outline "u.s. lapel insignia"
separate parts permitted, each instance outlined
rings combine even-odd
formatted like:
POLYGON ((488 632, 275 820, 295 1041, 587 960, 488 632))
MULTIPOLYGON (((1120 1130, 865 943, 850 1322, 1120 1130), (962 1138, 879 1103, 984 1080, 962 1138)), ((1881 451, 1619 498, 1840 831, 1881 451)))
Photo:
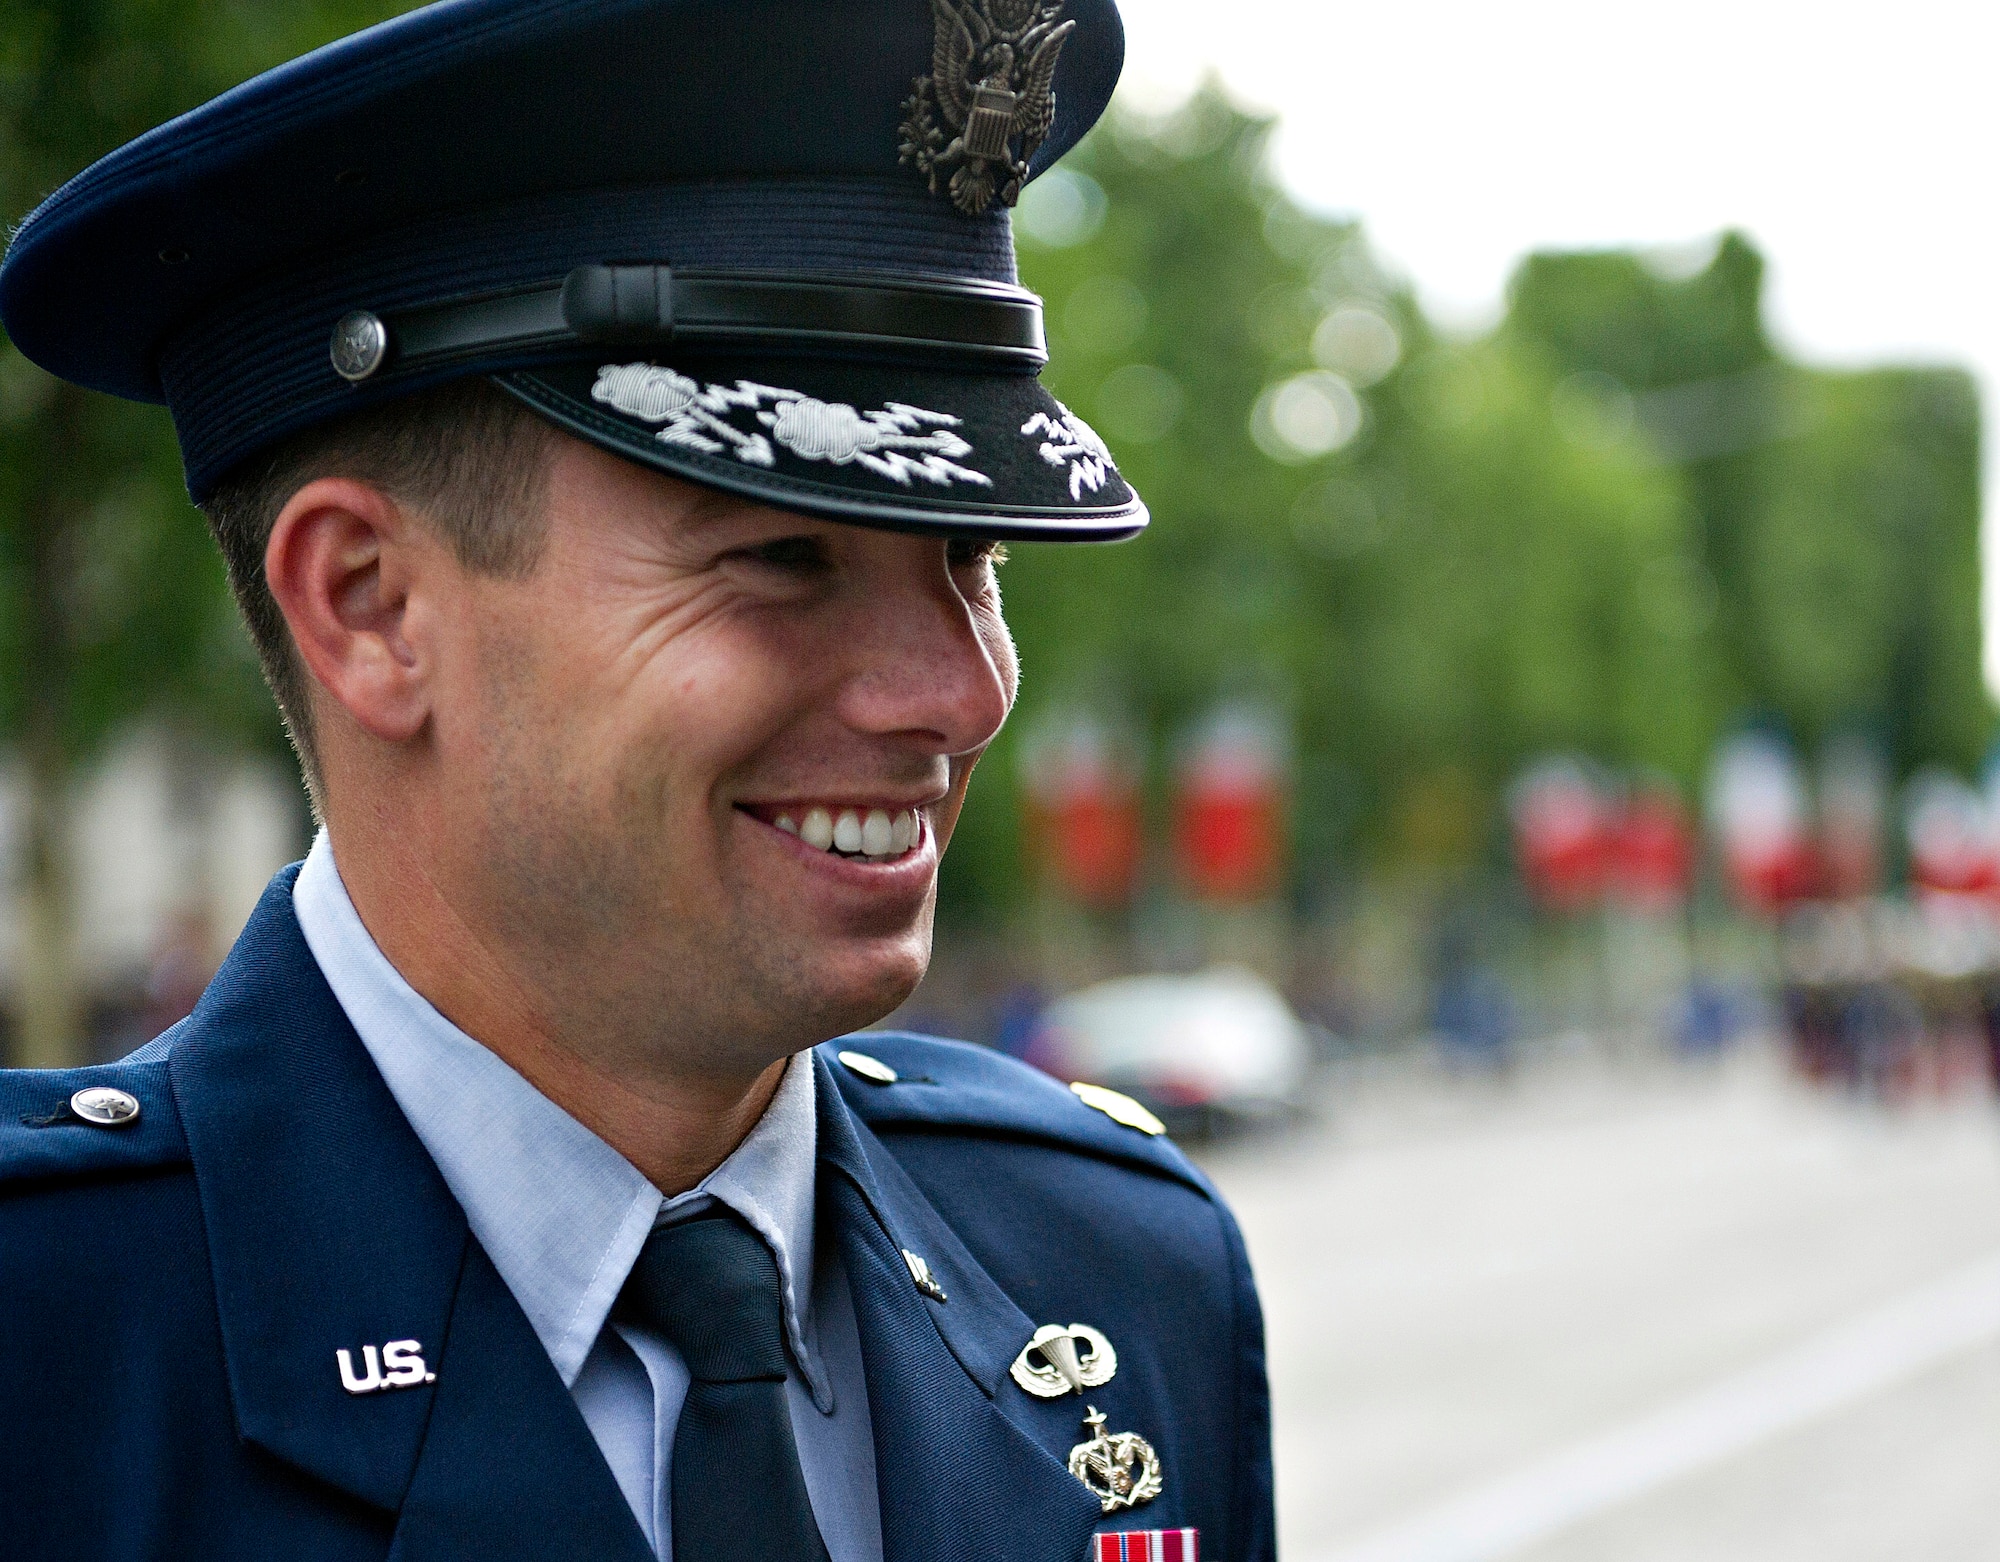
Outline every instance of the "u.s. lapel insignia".
POLYGON ((1108 1514, 1142 1505, 1160 1495, 1163 1489, 1162 1465, 1153 1447, 1135 1432, 1105 1433, 1106 1417, 1090 1405, 1084 1423, 1093 1436, 1069 1450, 1068 1465, 1071 1473, 1099 1499, 1102 1512, 1108 1514))
POLYGON ((335 1352, 340 1382, 350 1395, 360 1395, 436 1382, 436 1375, 425 1362, 422 1346, 414 1339, 391 1341, 381 1347, 369 1344, 362 1348, 364 1371, 357 1373, 349 1350, 342 1348, 335 1352))
POLYGON ((1054 1398, 1110 1382, 1117 1369, 1117 1354, 1108 1339, 1097 1329, 1080 1324, 1041 1326, 1011 1364, 1010 1375, 1019 1387, 1038 1398, 1054 1398))
POLYGON ((1029 174, 1029 162, 1052 128, 1055 115, 1053 80, 1058 56, 1077 22, 1060 20, 1064 0, 932 0, 935 26, 932 74, 916 78, 900 132, 899 158, 925 177, 933 194, 947 194, 960 212, 977 217, 997 199, 1005 206, 1014 205, 1029 174))

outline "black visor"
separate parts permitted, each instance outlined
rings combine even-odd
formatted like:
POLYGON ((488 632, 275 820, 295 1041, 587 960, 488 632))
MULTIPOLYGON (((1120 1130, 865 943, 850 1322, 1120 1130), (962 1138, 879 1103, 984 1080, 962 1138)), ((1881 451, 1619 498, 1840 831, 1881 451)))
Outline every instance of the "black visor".
POLYGON ((590 359, 495 375, 495 381, 565 430, 627 458, 776 507, 865 524, 1008 539, 1116 540, 1145 526, 1146 508, 1120 476, 1101 439, 1028 375, 792 357, 624 356, 606 353, 590 359))

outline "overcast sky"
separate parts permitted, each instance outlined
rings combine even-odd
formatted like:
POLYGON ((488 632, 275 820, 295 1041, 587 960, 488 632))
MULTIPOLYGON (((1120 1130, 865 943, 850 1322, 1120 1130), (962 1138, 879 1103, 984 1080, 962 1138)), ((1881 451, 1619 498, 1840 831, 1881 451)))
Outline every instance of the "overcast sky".
MULTIPOLYGON (((1769 316, 1783 345, 1803 359, 1824 364, 1959 363, 1974 369, 1989 407, 2000 390, 2000 51, 1994 6, 1926 0, 1864 6, 1837 0, 1676 0, 1672 6, 1607 0, 1121 0, 1128 31, 1127 90, 1155 107, 1183 94, 1212 69, 1243 104, 1283 116, 1276 152, 1283 181, 1312 207, 1360 217, 1383 257, 1407 272, 1427 306, 1449 324, 1491 321, 1511 266, 1530 248, 1639 245, 1687 248, 1732 225, 1747 230, 1769 260, 1769 316)), ((2000 547, 1995 547, 1996 462, 1988 460, 1986 609, 1988 682, 2000 684, 2000 547)))

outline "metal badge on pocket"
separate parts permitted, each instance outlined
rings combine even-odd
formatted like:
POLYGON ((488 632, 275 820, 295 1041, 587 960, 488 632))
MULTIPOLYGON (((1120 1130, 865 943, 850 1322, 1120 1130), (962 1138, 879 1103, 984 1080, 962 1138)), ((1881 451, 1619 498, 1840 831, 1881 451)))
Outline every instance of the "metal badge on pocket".
POLYGON ((1101 1332, 1085 1324, 1041 1326, 1010 1367, 1010 1374, 1019 1387, 1038 1398, 1054 1398, 1107 1384, 1117 1372, 1116 1350, 1101 1332))

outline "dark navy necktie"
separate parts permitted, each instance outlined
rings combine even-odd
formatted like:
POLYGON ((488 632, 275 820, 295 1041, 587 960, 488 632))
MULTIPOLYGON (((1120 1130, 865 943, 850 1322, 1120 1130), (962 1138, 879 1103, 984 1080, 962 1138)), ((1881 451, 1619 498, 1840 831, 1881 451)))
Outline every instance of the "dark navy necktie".
POLYGON ((621 1294, 620 1314, 668 1339, 679 1352, 692 1377, 675 1434, 671 1468, 671 1525, 674 1562, 826 1562, 827 1553, 811 1511, 793 1436, 785 1386, 787 1362, 778 1267, 764 1241, 733 1213, 720 1209, 652 1232, 621 1294))

